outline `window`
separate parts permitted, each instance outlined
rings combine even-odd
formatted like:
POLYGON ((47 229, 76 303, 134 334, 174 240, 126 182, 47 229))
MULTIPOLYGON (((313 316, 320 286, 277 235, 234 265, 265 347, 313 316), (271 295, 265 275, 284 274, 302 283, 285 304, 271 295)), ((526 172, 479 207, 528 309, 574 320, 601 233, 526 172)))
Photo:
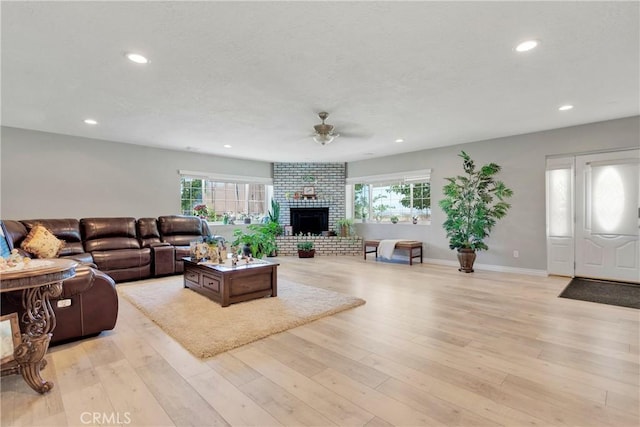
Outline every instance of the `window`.
POLYGON ((231 223, 235 221, 241 221, 247 218, 251 218, 251 222, 261 222, 268 212, 273 191, 272 187, 269 183, 271 179, 259 178, 254 178, 254 183, 250 177, 212 176, 199 176, 195 173, 180 173, 181 190, 181 214, 186 215, 195 215, 203 217, 210 221, 220 221, 224 223, 231 223))
POLYGON ((397 175, 376 176, 355 178, 350 178, 346 181, 353 185, 353 207, 354 219, 364 221, 370 219, 379 222, 392 222, 393 218, 400 222, 429 223, 431 213, 430 182, 430 170, 408 173, 401 176, 397 175))

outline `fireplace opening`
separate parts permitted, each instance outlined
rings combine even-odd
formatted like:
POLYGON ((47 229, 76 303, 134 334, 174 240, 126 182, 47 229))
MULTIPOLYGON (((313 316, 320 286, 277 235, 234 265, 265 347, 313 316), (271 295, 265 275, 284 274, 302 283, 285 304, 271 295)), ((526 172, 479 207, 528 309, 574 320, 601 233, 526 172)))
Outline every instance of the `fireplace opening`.
POLYGON ((292 227, 292 231, 294 235, 301 233, 305 234, 310 233, 314 235, 319 235, 324 231, 328 231, 329 221, 328 222, 329 212, 329 208, 290 208, 290 223, 292 227))

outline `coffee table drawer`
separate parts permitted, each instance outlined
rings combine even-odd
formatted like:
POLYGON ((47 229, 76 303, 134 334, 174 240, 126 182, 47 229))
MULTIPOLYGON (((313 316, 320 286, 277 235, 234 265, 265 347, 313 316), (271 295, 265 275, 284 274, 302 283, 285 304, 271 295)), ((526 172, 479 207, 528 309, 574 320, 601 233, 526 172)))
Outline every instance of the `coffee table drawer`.
POLYGON ((184 280, 189 282, 195 286, 200 286, 200 274, 198 271, 192 270, 188 270, 184 272, 184 280))
POLYGON ((217 278, 203 273, 202 278, 202 286, 205 288, 219 293, 220 291, 220 278, 217 278))

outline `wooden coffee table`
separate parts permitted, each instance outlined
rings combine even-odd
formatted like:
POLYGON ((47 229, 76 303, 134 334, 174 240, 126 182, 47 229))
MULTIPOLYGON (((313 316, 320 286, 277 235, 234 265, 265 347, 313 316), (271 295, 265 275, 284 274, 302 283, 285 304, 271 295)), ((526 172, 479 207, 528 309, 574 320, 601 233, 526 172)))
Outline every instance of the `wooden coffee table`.
POLYGON ((202 294, 219 303, 222 307, 226 307, 230 304, 269 296, 277 297, 277 267, 280 264, 259 260, 247 264, 241 259, 237 266, 212 264, 208 263, 199 263, 192 261, 190 257, 184 257, 184 286, 202 294))

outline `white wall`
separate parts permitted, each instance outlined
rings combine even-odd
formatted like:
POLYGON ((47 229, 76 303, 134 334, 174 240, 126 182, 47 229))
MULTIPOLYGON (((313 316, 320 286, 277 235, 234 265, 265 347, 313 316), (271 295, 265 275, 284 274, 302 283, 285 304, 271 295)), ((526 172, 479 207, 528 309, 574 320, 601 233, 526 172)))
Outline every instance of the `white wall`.
POLYGON ((478 142, 349 163, 347 170, 347 177, 353 177, 398 172, 398 171, 431 168, 432 196, 432 221, 431 226, 369 223, 357 225, 358 234, 367 238, 399 238, 421 240, 426 243, 425 257, 437 259, 456 261, 455 252, 450 250, 443 228, 444 212, 438 207, 446 177, 454 176, 462 172, 462 161, 457 155, 462 150, 466 151, 479 166, 493 161, 503 167, 499 177, 506 185, 514 190, 514 196, 510 200, 512 207, 505 218, 499 221, 487 242, 490 250, 479 252, 476 263, 534 270, 546 270, 545 181, 545 156, 638 147, 640 143, 640 116, 628 118, 478 142), (513 250, 519 250, 519 258, 513 258, 513 250))
POLYGON ((271 163, 243 160, 138 146, 134 145, 12 128, 2 127, 1 131, 0 218, 7 219, 48 218, 107 216, 153 217, 180 213, 180 185, 178 170, 213 172, 236 175, 271 177, 271 163))

